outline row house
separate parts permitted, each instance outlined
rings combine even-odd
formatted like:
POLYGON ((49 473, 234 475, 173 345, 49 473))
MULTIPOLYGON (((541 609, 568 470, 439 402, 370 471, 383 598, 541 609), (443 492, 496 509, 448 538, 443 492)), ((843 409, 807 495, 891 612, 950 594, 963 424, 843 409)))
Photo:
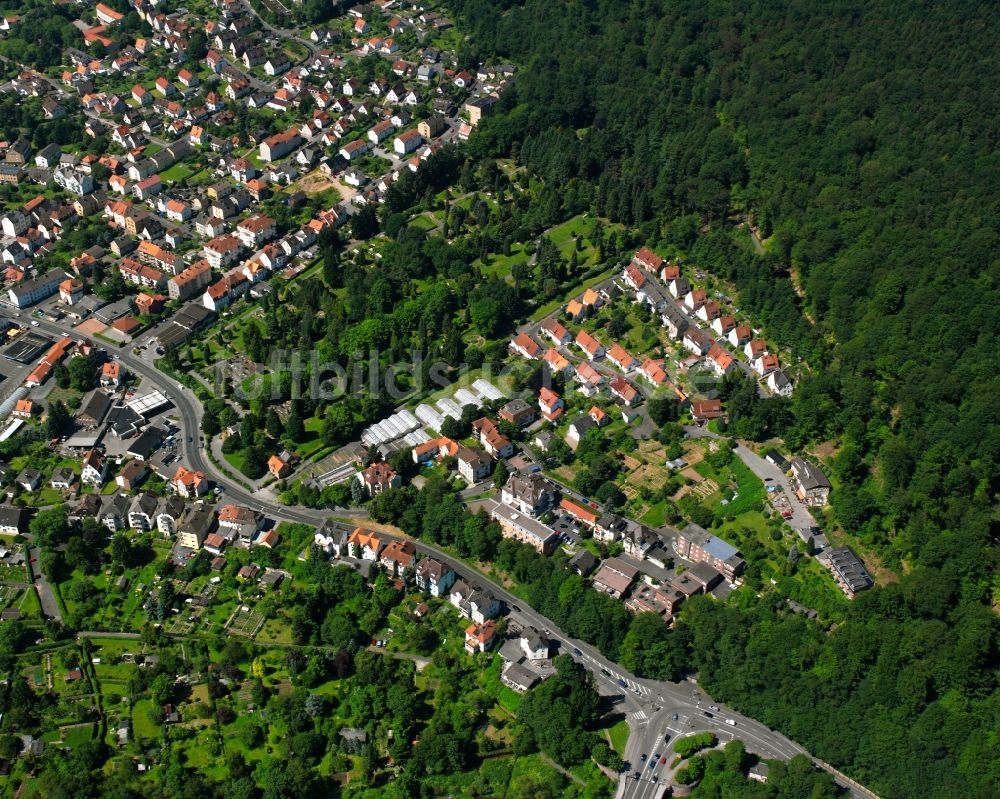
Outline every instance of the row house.
POLYGON ((237 234, 245 247, 250 248, 255 248, 274 237, 276 230, 276 225, 274 220, 267 216, 258 214, 240 222, 237 226, 237 234))
POLYGON ((184 301, 194 296, 211 283, 212 275, 211 266, 207 260, 200 259, 167 281, 168 296, 173 300, 184 301))
POLYGON ((220 235, 203 245, 203 253, 206 260, 212 269, 224 269, 238 260, 242 247, 241 239, 231 235, 220 235))
POLYGON ((203 296, 203 306, 212 311, 219 311, 226 307, 234 300, 246 293, 251 283, 241 271, 234 271, 224 276, 215 283, 209 286, 203 296))
POLYGON ((125 281, 139 287, 157 290, 165 286, 167 279, 165 274, 160 270, 131 258, 124 258, 118 265, 119 272, 125 281))

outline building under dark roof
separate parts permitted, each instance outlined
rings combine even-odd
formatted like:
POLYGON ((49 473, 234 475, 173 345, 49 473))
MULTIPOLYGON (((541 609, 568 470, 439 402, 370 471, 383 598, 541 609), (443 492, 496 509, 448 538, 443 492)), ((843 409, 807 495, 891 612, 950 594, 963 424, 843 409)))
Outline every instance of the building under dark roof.
POLYGON ((145 421, 143 417, 127 406, 115 405, 108 416, 108 427, 117 438, 127 438, 137 433, 145 421))
POLYGON ((142 432, 129 447, 126 454, 130 457, 145 461, 162 444, 165 434, 163 430, 157 427, 151 427, 142 432))
POLYGON ((597 558, 588 549, 580 549, 570 560, 568 566, 582 576, 587 576, 597 566, 597 558))
POLYGON ((81 425, 87 427, 95 427, 99 426, 107 414, 112 402, 111 398, 101 390, 95 389, 82 404, 80 410, 76 415, 76 421, 81 425))
POLYGON ((850 546, 842 546, 833 549, 827 550, 817 556, 817 560, 829 569, 845 594, 852 599, 859 592, 869 588, 875 583, 863 563, 850 546))

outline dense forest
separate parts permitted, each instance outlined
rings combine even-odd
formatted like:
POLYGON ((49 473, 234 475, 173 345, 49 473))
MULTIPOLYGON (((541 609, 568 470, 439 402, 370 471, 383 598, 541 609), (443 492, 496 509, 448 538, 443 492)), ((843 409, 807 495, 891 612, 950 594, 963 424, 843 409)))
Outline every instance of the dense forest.
POLYGON ((498 114, 481 126, 469 145, 474 158, 513 157, 563 195, 642 232, 645 239, 735 282, 743 306, 806 359, 810 370, 789 406, 757 426, 761 436, 779 433, 794 447, 833 442, 834 516, 843 529, 880 555, 899 580, 857 600, 849 622, 828 635, 807 620, 778 618, 774 610, 692 604, 683 628, 691 638, 691 662, 710 691, 790 733, 820 756, 844 766, 884 796, 990 796, 1000 780, 995 719, 997 700, 995 512, 998 476, 997 220, 1000 215, 999 95, 986 77, 998 71, 997 26, 987 3, 711 2, 648 0, 562 4, 453 0, 461 28, 470 32, 473 55, 483 61, 513 60, 522 67, 498 114), (748 220, 765 240, 765 254, 756 256, 743 224, 748 220))

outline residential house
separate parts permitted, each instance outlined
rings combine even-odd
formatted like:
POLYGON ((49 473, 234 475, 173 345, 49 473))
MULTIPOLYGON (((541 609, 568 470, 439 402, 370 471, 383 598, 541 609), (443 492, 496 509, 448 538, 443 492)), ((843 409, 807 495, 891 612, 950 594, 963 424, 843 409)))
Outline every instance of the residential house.
POLYGON ((698 525, 691 523, 677 533, 673 540, 673 548, 679 556, 696 563, 706 563, 732 581, 743 571, 745 563, 736 548, 716 536, 710 534, 698 525))
POLYGON ((642 397, 638 389, 623 377, 619 376, 612 379, 609 384, 609 389, 613 395, 630 407, 639 403, 642 397))
POLYGON ((53 489, 60 490, 67 490, 71 488, 77 477, 72 469, 68 467, 60 467, 55 469, 50 477, 50 485, 53 489))
POLYGON ((130 459, 125 464, 115 479, 116 484, 121 490, 128 491, 133 491, 142 480, 148 474, 148 468, 145 462, 135 459, 130 459))
POLYGON ((540 330, 542 334, 550 338, 556 346, 566 345, 573 340, 571 334, 564 326, 554 319, 548 318, 541 323, 540 330))
POLYGON ((573 366, 568 359, 561 354, 556 348, 549 348, 541 358, 551 373, 564 376, 573 372, 573 366))
POLYGON ((684 296, 684 305, 689 309, 693 311, 699 311, 707 300, 707 293, 705 289, 694 289, 684 296))
POLYGON ((542 348, 527 332, 520 332, 510 343, 510 349, 522 357, 533 360, 540 358, 542 353, 542 348))
POLYGON ((199 550, 209 534, 213 531, 216 522, 214 509, 209 505, 199 502, 190 507, 177 523, 176 528, 176 538, 179 546, 195 551, 199 550))
POLYGON ((580 415, 571 422, 566 434, 566 442, 574 451, 587 431, 598 426, 591 417, 586 415, 580 415))
POLYGON ((274 454, 269 457, 267 465, 269 473, 276 479, 283 479, 291 473, 291 467, 289 463, 278 454, 274 454))
POLYGON ((178 495, 185 498, 194 498, 202 496, 208 491, 208 480, 202 472, 190 470, 183 466, 178 466, 174 476, 169 483, 169 487, 178 495))
POLYGON ((559 507, 560 511, 570 516, 579 523, 592 530, 594 529, 598 521, 598 514, 593 510, 566 498, 560 500, 559 507))
POLYGON ((488 619, 496 619, 503 610, 504 604, 489 591, 469 583, 464 580, 457 580, 450 589, 449 600, 462 616, 482 624, 488 619))
POLYGON ((852 549, 848 546, 842 546, 823 551, 817 557, 817 561, 829 570, 843 592, 849 599, 853 599, 860 591, 868 589, 874 585, 874 581, 868 572, 864 564, 852 549))
POLYGON ((576 345, 584 354, 588 360, 593 360, 601 358, 605 353, 605 349, 598 340, 585 330, 580 330, 577 335, 575 341, 576 345))
POLYGON ((721 400, 716 399, 708 400, 696 400, 691 402, 691 413, 694 421, 700 423, 722 417, 724 413, 721 400))
POLYGON ((511 456, 514 451, 512 441, 502 434, 496 424, 485 416, 474 421, 472 425, 473 433, 477 435, 481 444, 494 460, 511 456))
POLYGON ((387 490, 399 487, 402 483, 402 479, 389 464, 382 462, 375 462, 358 474, 358 479, 368 496, 373 497, 387 490))
POLYGON ((539 407, 544 418, 551 422, 555 422, 561 417, 565 410, 565 402, 559 394, 551 389, 544 387, 539 390, 539 407))
POLYGON ((782 369, 778 369, 771 372, 767 378, 767 385, 771 392, 780 396, 787 397, 792 395, 794 386, 791 381, 782 369))
POLYGON ((459 446, 456 455, 459 474, 471 485, 478 483, 490 474, 492 467, 491 459, 485 452, 464 446, 459 446))
POLYGON ((135 497, 129 507, 127 516, 129 527, 137 530, 146 531, 152 530, 156 523, 156 515, 159 502, 156 495, 147 491, 139 494, 135 497))
POLYGON ((735 361, 732 356, 717 344, 713 343, 708 352, 708 362, 713 372, 719 377, 723 377, 737 368, 735 361))
POLYGON ((501 489, 501 499, 502 503, 514 509, 519 513, 532 517, 538 517, 552 507, 555 502, 556 494, 555 486, 543 476, 537 472, 524 475, 512 474, 501 489))
POLYGON ((744 353, 749 361, 753 363, 766 354, 768 349, 766 341, 759 339, 753 339, 746 343, 744 349, 744 353))
POLYGON ((496 638, 496 623, 491 619, 487 619, 484 623, 474 622, 465 630, 465 649, 470 654, 485 652, 489 650, 495 642, 496 638))
POLYGON ((752 331, 749 325, 736 325, 727 335, 727 339, 733 347, 742 347, 751 340, 752 335, 752 331))
POLYGON ((27 420, 32 417, 35 407, 33 401, 29 399, 17 399, 12 415, 18 419, 27 420))
POLYGON ((608 594, 615 598, 621 598, 637 579, 639 572, 637 568, 616 557, 612 557, 604 561, 600 568, 594 576, 592 584, 594 589, 608 594))
POLYGON ((707 301, 696 311, 696 316, 704 321, 711 322, 720 317, 721 311, 719 304, 713 301, 707 301))
POLYGON ((170 278, 167 282, 168 295, 170 299, 184 301, 194 296, 207 286, 211 281, 212 275, 211 266, 207 260, 202 259, 195 262, 177 275, 170 278))
POLYGON ((245 247, 250 248, 255 248, 274 237, 276 232, 276 225, 274 220, 264 215, 259 214, 250 217, 237 225, 237 234, 245 247))
POLYGON ((539 675, 525 667, 520 663, 508 662, 501 673, 501 682, 512 690, 519 694, 524 694, 533 687, 540 681, 539 675))
POLYGON ((264 140, 259 147, 259 154, 262 161, 269 163, 279 159, 293 150, 302 143, 302 139, 297 128, 292 127, 281 133, 276 134, 264 140))
POLYGON ((104 454, 98 450, 92 448, 85 453, 82 462, 81 482, 99 489, 103 485, 107 469, 106 458, 104 454))
POLYGON ((720 315, 712 321, 711 328, 716 334, 722 337, 727 337, 736 327, 736 322, 735 317, 728 315, 720 315))
POLYGON ((457 577, 456 572, 449 566, 433 558, 428 557, 421 560, 417 565, 415 571, 415 581, 419 589, 435 597, 447 596, 457 577))
POLYGON ((599 388, 605 381, 603 376, 592 366, 588 363, 584 362, 576 365, 574 380, 580 384, 580 391, 587 396, 591 396, 596 393, 599 388))
POLYGON ((688 328, 684 334, 682 341, 684 347, 696 355, 703 356, 710 350, 714 343, 710 337, 694 326, 688 328))
POLYGON ((532 516, 520 513, 515 507, 492 501, 483 505, 490 517, 500 525, 501 533, 505 538, 511 538, 534 547, 540 554, 549 554, 558 545, 559 537, 552 528, 532 516))
POLYGON ((515 398, 500 408, 498 414, 501 419, 520 428, 532 423, 536 416, 534 408, 524 400, 519 398, 515 398))
POLYGON ((186 506, 179 496, 171 496, 162 501, 156 517, 156 526, 158 531, 165 537, 170 537, 174 535, 176 531, 177 524, 184 512, 186 506))
POLYGON ((349 554, 353 557, 359 557, 364 560, 377 561, 382 550, 387 544, 376 533, 366 531, 359 527, 352 532, 348 539, 349 554))
POLYGON ((624 372, 629 372, 638 366, 638 360, 617 343, 614 343, 606 353, 607 359, 624 372))
POLYGON ((380 562, 390 575, 401 576, 405 573, 412 571, 416 563, 416 548, 412 541, 404 540, 396 540, 391 542, 381 551, 380 562))
POLYGON ((780 368, 780 363, 777 354, 771 353, 767 353, 752 361, 750 366, 756 373, 762 377, 766 377, 780 368))
POLYGON ((792 486, 798 498, 807 505, 815 507, 823 506, 827 504, 831 486, 825 474, 814 464, 802 458, 794 458, 790 463, 792 475, 792 486))
POLYGON ((416 150, 425 141, 417 129, 411 129, 401 134, 394 139, 394 152, 400 155, 405 155, 416 150))
MULTIPOLYGON (((212 269, 224 269, 238 259, 242 243, 240 238, 230 235, 220 235, 204 244, 203 251, 206 261, 212 269)), ((247 240, 254 242, 245 246, 252 247, 256 246, 256 237, 253 233, 253 227, 247 230, 247 240)))
POLYGON ((8 505, 2 505, 0 508, 0 533, 8 535, 25 535, 29 530, 29 523, 31 516, 31 510, 27 508, 15 507, 8 505))

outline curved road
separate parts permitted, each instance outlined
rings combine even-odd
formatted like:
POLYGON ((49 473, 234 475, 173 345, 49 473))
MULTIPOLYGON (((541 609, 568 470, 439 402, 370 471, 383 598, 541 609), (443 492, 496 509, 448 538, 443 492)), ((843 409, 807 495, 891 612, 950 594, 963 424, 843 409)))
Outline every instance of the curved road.
MULTIPOLYGON (((619 781, 619 799, 654 799, 664 787, 649 778, 662 769, 642 769, 641 754, 669 750, 662 744, 664 732, 687 734, 702 730, 713 730, 721 739, 738 735, 751 750, 769 758, 788 759, 797 754, 808 754, 802 747, 756 721, 723 707, 712 711, 713 719, 704 715, 712 700, 693 682, 673 683, 642 679, 626 671, 588 644, 565 635, 552 622, 502 586, 476 572, 475 580, 489 585, 491 591, 506 602, 516 620, 546 632, 563 653, 570 653, 594 674, 598 687, 605 696, 615 696, 627 715, 630 732, 625 754, 625 761, 632 769, 619 781), (634 770, 643 776, 637 781, 632 778, 634 770), (736 726, 725 724, 725 718, 734 721, 736 726)), ((196 395, 125 348, 118 353, 119 361, 150 384, 167 390, 184 426, 179 444, 187 466, 202 472, 217 483, 224 485, 227 499, 258 509, 277 520, 318 526, 329 517, 362 515, 365 511, 349 510, 336 513, 299 507, 280 506, 244 489, 219 472, 201 450, 200 421, 203 409, 196 395)), ((416 541, 420 550, 435 557, 460 573, 473 574, 466 563, 423 541, 416 541)), ((838 783, 862 799, 877 799, 871 792, 835 774, 838 783)), ((63 327, 39 319, 38 329, 54 335, 67 335, 63 327)), ((829 771, 834 770, 814 759, 817 764, 829 771)))

